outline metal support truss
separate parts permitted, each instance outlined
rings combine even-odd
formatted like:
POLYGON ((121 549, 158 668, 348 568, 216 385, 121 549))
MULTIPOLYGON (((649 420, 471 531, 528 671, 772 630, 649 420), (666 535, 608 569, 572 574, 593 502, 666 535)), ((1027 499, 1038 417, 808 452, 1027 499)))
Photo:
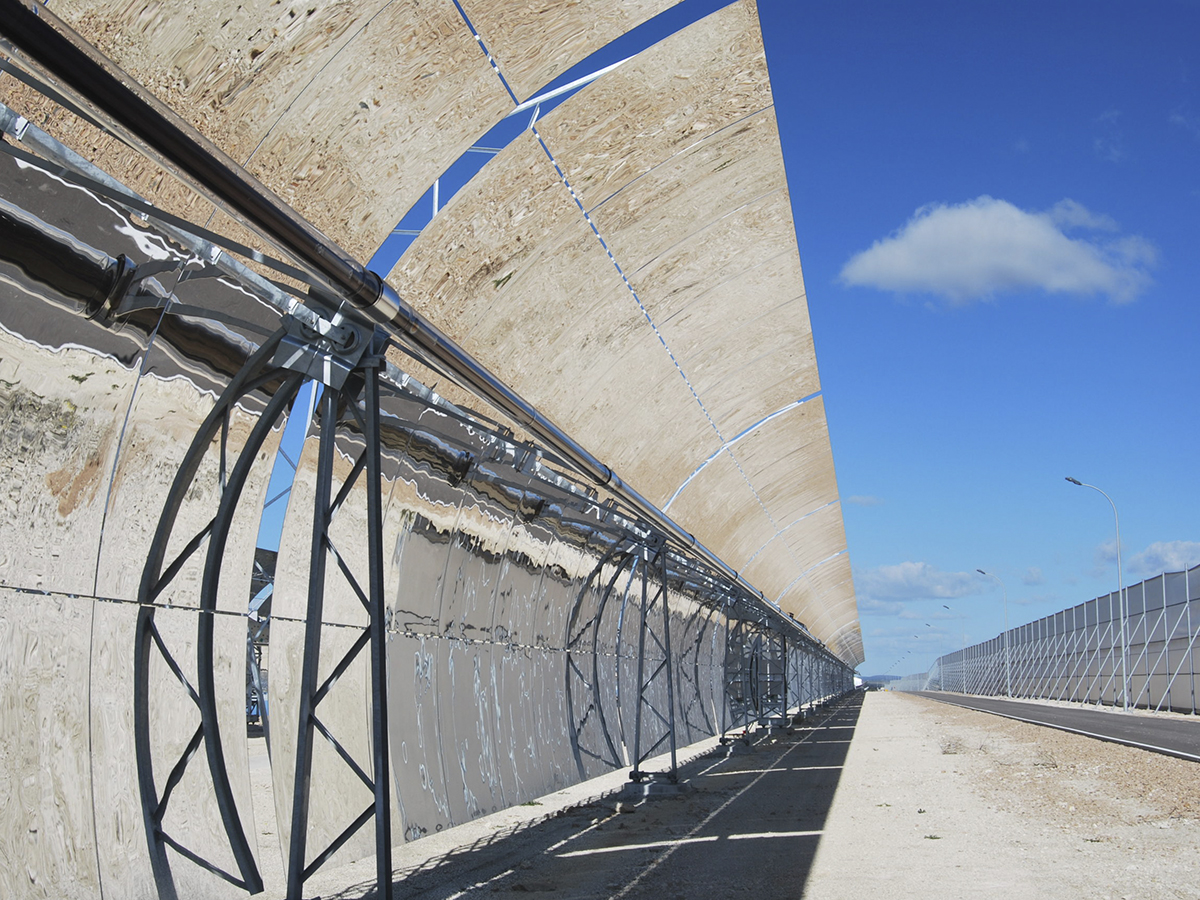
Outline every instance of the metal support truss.
POLYGON ((722 730, 722 741, 728 732, 737 728, 746 728, 757 715, 758 706, 757 655, 754 644, 756 636, 752 636, 752 624, 743 619, 734 617, 727 629, 724 663, 724 694, 722 730))
POLYGON ((722 722, 721 738, 724 743, 730 730, 775 724, 787 726, 794 712, 802 717, 814 707, 852 690, 853 672, 816 641, 780 630, 775 622, 750 617, 736 618, 730 615, 726 639, 725 668, 725 716, 722 722))
POLYGON ((708 608, 706 614, 699 614, 684 620, 684 635, 680 643, 680 659, 676 671, 679 678, 678 692, 681 705, 680 715, 683 734, 697 734, 710 735, 714 733, 714 724, 705 700, 717 693, 717 686, 711 683, 711 672, 702 673, 701 662, 703 647, 707 644, 714 646, 719 628, 713 627, 719 607, 708 608), (710 679, 705 686, 705 675, 710 679))
POLYGON ((759 724, 767 724, 773 719, 777 719, 780 725, 786 724, 788 706, 787 639, 783 634, 773 631, 764 631, 761 643, 762 661, 759 667, 759 675, 761 682, 758 692, 759 704, 757 717, 759 724))
POLYGON ((665 543, 660 540, 646 543, 641 550, 641 613, 638 646, 637 678, 638 692, 635 710, 633 768, 630 773, 631 780, 638 784, 649 775, 640 767, 664 742, 669 741, 671 761, 668 777, 673 784, 678 779, 677 771, 673 660, 670 636, 670 614, 668 602, 667 557, 665 543), (665 727, 665 732, 642 752, 643 713, 644 709, 665 727), (655 703, 651 690, 660 673, 665 673, 666 685, 666 715, 655 703), (661 654, 661 658, 649 676, 645 675, 646 663, 647 635, 661 654), (655 632, 651 617, 657 607, 661 610, 662 622, 660 634, 655 632), (652 597, 650 591, 651 574, 657 575, 657 587, 652 597))
POLYGON ((385 606, 383 585, 382 510, 380 459, 378 365, 381 361, 377 355, 364 364, 341 391, 325 390, 320 401, 320 437, 314 506, 307 609, 299 706, 299 721, 286 894, 290 900, 301 900, 304 882, 371 819, 375 819, 377 885, 378 897, 392 898, 391 833, 388 763, 385 606), (373 795, 371 803, 327 846, 306 863, 313 739, 319 732, 373 795), (373 772, 368 775, 318 717, 318 707, 363 649, 368 646, 371 689, 373 772), (369 615, 368 626, 322 682, 317 683, 327 565, 333 561, 369 615), (366 589, 350 569, 330 537, 330 524, 364 471, 367 479, 367 516, 368 570, 366 589), (335 497, 333 490, 337 424, 341 410, 350 410, 366 445, 335 497), (363 403, 357 403, 360 386, 363 403))
POLYGON ((305 881, 369 820, 375 819, 378 897, 391 898, 392 890, 382 532, 381 463, 379 425, 379 372, 384 346, 373 346, 370 353, 336 357, 318 340, 306 347, 284 328, 267 340, 232 380, 197 433, 177 473, 151 545, 140 586, 134 679, 137 767, 145 825, 158 892, 162 897, 177 897, 166 848, 252 894, 262 891, 263 884, 232 793, 217 714, 213 633, 222 563, 235 513, 253 463, 268 434, 294 402, 308 372, 318 370, 334 374, 322 397, 312 544, 288 874, 288 898, 300 899, 305 881), (313 736, 319 732, 372 793, 372 802, 331 844, 306 861, 313 736), (162 825, 172 794, 201 745, 205 748, 215 799, 237 872, 228 872, 170 836, 162 825), (367 769, 360 765, 320 720, 318 708, 334 684, 365 648, 369 651, 373 757, 367 769), (150 680, 150 665, 157 652, 199 710, 199 726, 164 781, 155 776, 151 748, 151 694, 163 688, 150 680), (196 686, 189 682, 154 622, 161 595, 206 543, 196 640, 196 686), (322 683, 317 683, 326 570, 332 560, 368 614, 367 627, 322 683), (220 497, 215 515, 196 533, 189 536, 178 556, 167 565, 165 559, 182 505, 213 442, 219 446, 220 497), (331 541, 329 526, 360 478, 366 478, 368 573, 355 575, 331 541), (236 403, 255 391, 270 397, 232 467, 227 460, 230 415, 236 403), (348 414, 365 445, 335 497, 333 471, 338 420, 348 414))

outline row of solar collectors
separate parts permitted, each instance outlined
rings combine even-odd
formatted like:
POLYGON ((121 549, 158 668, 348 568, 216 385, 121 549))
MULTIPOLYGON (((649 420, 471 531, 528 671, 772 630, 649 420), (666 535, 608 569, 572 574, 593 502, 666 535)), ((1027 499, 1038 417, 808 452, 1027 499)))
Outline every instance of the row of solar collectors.
MULTIPOLYGON (((141 274, 119 309, 99 312, 88 284, 39 268, 38 253, 0 263, 0 647, 6 699, 0 733, 6 785, 5 856, 24 865, 4 867, 5 895, 57 893, 136 895, 153 886, 135 763, 134 666, 139 590, 162 510, 182 459, 225 386, 280 323, 278 310, 146 219, 21 157, 0 154, 0 183, 7 216, 24 218, 76 255, 80 273, 106 271, 122 257, 141 274)), ((660 743, 671 720, 680 746, 720 731, 733 719, 722 695, 729 621, 719 602, 672 570, 667 593, 674 709, 661 676, 638 688, 637 664, 645 555, 618 543, 628 535, 602 508, 536 479, 510 459, 487 462, 491 435, 394 385, 382 396, 384 530, 391 766, 397 839, 413 839, 629 763, 638 697, 666 717, 643 716, 642 747, 660 743)), ((320 426, 312 422, 301 448, 277 558, 268 655, 272 802, 254 802, 245 716, 250 589, 260 518, 284 429, 281 419, 252 460, 222 558, 213 618, 215 691, 228 775, 244 830, 248 835, 278 835, 279 848, 259 841, 257 854, 287 853, 313 519, 311 509, 320 426)), ((149 737, 159 779, 188 752, 199 714, 187 695, 200 676, 196 644, 204 555, 185 546, 209 524, 241 449, 280 383, 270 379, 242 397, 205 454, 179 511, 163 558, 182 561, 171 583, 154 598, 156 636, 164 652, 150 655, 149 737)), ((161 827, 215 866, 233 868, 206 768, 198 762, 183 769, 161 827)), ((317 741, 312 768, 312 847, 369 803, 369 793, 327 742, 317 741)), ((369 760, 370 698, 365 658, 358 658, 331 687, 322 721, 354 759, 369 760)), ((322 681, 360 632, 367 615, 350 583, 331 574, 325 589, 319 674, 322 681)), ((364 490, 360 479, 343 498, 328 534, 347 570, 364 570, 364 490)), ((336 426, 336 477, 346 478, 363 439, 351 410, 343 410, 336 426)), ((175 876, 179 891, 240 893, 201 867, 181 865, 175 876)), ((361 834, 338 851, 343 861, 371 853, 370 834, 361 834)), ((652 640, 643 663, 651 673, 666 655, 652 640)), ((828 685, 809 678, 810 694, 828 694, 828 685)), ((661 587, 661 574, 651 571, 648 597, 661 587)), ((662 639, 660 617, 647 624, 662 639)))

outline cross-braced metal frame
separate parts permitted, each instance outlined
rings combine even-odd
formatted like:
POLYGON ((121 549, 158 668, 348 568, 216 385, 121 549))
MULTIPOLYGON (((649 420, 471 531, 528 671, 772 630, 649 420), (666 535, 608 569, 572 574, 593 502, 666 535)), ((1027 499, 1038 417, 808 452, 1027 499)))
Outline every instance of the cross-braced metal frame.
POLYGON ((288 898, 301 898, 305 881, 371 819, 375 819, 378 896, 391 897, 390 781, 388 777, 386 671, 378 380, 383 346, 325 366, 330 351, 318 339, 306 347, 282 329, 247 360, 198 431, 175 477, 144 569, 139 598, 134 684, 138 774, 146 832, 160 896, 176 895, 166 848, 253 894, 262 890, 262 881, 233 796, 218 723, 214 668, 213 628, 222 562, 235 513, 253 461, 268 435, 296 399, 307 371, 324 371, 332 376, 321 397, 306 621, 299 701, 299 721, 287 875, 288 898), (174 838, 161 826, 173 792, 202 743, 225 834, 238 871, 231 874, 174 838), (372 794, 372 802, 327 846, 309 858, 307 853, 313 738, 319 733, 372 794), (151 654, 158 653, 199 709, 200 724, 164 782, 155 776, 151 750, 151 654), (192 687, 155 624, 157 601, 196 552, 207 546, 198 604, 196 686, 192 687), (372 760, 364 767, 322 722, 318 709, 334 685, 365 649, 369 653, 372 760), (326 575, 331 561, 367 612, 368 624, 326 677, 318 682, 326 575), (165 557, 184 500, 213 441, 218 441, 220 496, 215 514, 164 568, 165 557), (330 525, 360 479, 365 479, 368 572, 355 574, 331 539, 330 525), (249 393, 267 389, 271 395, 234 465, 228 467, 227 446, 231 410, 249 393), (341 486, 334 492, 334 462, 339 419, 346 415, 363 438, 363 447, 341 486))
POLYGON ((758 694, 758 671, 760 663, 755 643, 758 638, 753 623, 743 618, 733 618, 727 630, 724 660, 722 737, 732 730, 746 728, 756 719, 759 707, 758 694))
POLYGON ((371 355, 341 390, 325 389, 320 402, 320 430, 304 646, 299 703, 299 725, 288 866, 288 898, 301 898, 305 881, 369 820, 375 819, 377 887, 380 898, 392 897, 391 834, 388 758, 385 625, 379 418, 379 355, 371 355), (313 739, 319 732, 372 794, 372 801, 330 844, 306 863, 313 739), (318 717, 319 706, 339 678, 368 646, 370 669, 372 773, 365 771, 318 717), (332 560, 368 614, 368 624, 323 682, 317 682, 327 565, 332 560), (330 524, 360 477, 366 476, 368 568, 365 587, 331 539, 330 524), (340 412, 349 410, 364 439, 364 448, 335 496, 333 492, 337 426, 340 412))
POLYGON ((723 740, 730 731, 748 729, 751 725, 788 724, 794 712, 803 715, 807 706, 814 706, 852 689, 852 672, 810 636, 784 632, 770 619, 748 618, 731 618, 727 632, 724 667, 724 715, 721 731, 723 740))
POLYGON ((671 616, 668 601, 668 578, 666 544, 660 539, 646 542, 641 548, 641 611, 638 643, 637 684, 634 731, 632 781, 638 784, 649 775, 641 767, 664 743, 669 741, 670 767, 667 777, 672 783, 678 779, 674 686, 674 669, 670 631, 671 616), (667 730, 657 739, 643 750, 643 723, 646 712, 667 730), (656 680, 661 673, 666 679, 666 714, 655 701, 652 691, 656 680), (647 636, 661 656, 651 672, 646 675, 647 649, 647 636), (661 613, 661 628, 656 630, 651 617, 657 608, 661 613), (657 582, 652 595, 650 582, 657 582), (652 579, 651 571, 658 577, 652 579))
POLYGON ((760 700, 758 714, 759 724, 774 722, 780 725, 786 724, 789 699, 787 662, 788 654, 788 641, 784 635, 776 631, 764 631, 761 646, 763 659, 759 669, 761 681, 759 692, 760 700))
POLYGON ((714 719, 710 712, 710 704, 705 700, 717 693, 717 685, 712 684, 712 671, 708 672, 709 683, 706 691, 705 678, 701 663, 703 649, 707 643, 710 647, 714 647, 719 629, 715 626, 720 607, 714 606, 683 620, 684 632, 681 647, 679 664, 676 669, 680 682, 678 691, 681 701, 680 717, 683 728, 690 733, 709 735, 714 733, 714 719))
POLYGON ((136 758, 144 821, 156 881, 161 896, 176 895, 165 848, 172 847, 177 853, 253 894, 264 886, 232 794, 217 715, 213 635, 221 565, 232 519, 253 459, 299 384, 302 376, 288 372, 283 386, 274 393, 234 466, 228 471, 227 446, 231 409, 246 395, 280 379, 280 371, 269 362, 284 335, 281 329, 254 353, 226 389, 198 431, 179 468, 149 550, 139 589, 134 668, 136 758), (162 826, 173 793, 203 743, 218 810, 239 873, 231 874, 174 839, 162 826), (185 749, 161 784, 154 776, 150 727, 151 655, 157 652, 200 712, 200 722, 185 749), (159 598, 183 568, 207 541, 207 550, 198 604, 196 643, 196 686, 191 685, 154 622, 159 598), (180 510, 213 441, 218 439, 220 498, 217 512, 199 532, 191 536, 180 553, 164 568, 165 557, 180 510))

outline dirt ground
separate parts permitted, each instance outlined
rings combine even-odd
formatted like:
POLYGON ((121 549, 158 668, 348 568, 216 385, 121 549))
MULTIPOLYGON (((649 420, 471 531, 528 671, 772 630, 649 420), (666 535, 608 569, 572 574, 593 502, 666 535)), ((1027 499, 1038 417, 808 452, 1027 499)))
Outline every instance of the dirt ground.
POLYGON ((1200 764, 996 717, 898 693, 870 693, 867 697, 804 895, 805 900, 993 897, 1020 898, 1200 898, 1200 764))

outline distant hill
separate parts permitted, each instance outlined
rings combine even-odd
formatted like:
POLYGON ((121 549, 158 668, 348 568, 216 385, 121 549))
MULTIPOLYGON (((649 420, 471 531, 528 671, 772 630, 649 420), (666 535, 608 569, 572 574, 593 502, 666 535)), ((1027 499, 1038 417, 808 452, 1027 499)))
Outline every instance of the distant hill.
POLYGON ((886 684, 893 681, 899 680, 902 676, 889 674, 884 675, 866 676, 862 676, 863 684, 886 684))

